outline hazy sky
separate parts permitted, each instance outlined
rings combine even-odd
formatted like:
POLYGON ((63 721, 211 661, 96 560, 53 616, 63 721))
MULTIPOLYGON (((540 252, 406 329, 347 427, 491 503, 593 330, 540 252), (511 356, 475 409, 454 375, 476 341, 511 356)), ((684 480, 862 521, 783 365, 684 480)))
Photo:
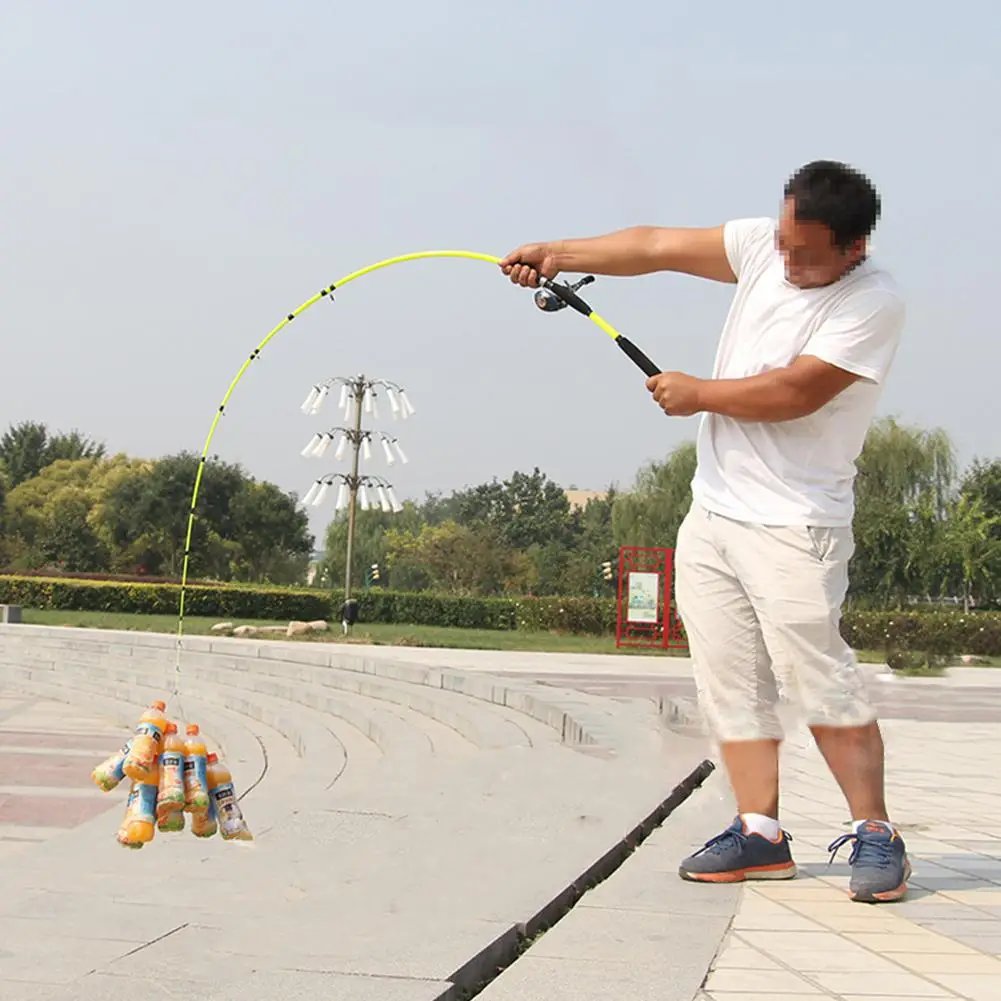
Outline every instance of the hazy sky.
MULTIPOLYGON (((33 418, 60 429, 78 428, 119 450, 146 457, 201 447, 216 405, 245 356, 282 316, 328 283, 377 259, 427 248, 460 248, 501 255, 523 241, 598 233, 638 223, 712 225, 736 216, 774 213, 786 175, 810 158, 843 158, 871 174, 883 194, 884 214, 873 248, 908 294, 909 322, 882 409, 907 421, 946 427, 966 458, 1001 452, 995 399, 1001 349, 995 309, 1001 144, 998 50, 1001 8, 984 0, 923 7, 898 1, 862 5, 786 3, 481 3, 465 0, 176 4, 154 10, 133 3, 8 0, 0 5, 2 364, 0 371, 0 423, 33 418)), ((643 378, 596 327, 570 311, 547 317, 488 264, 446 261, 402 265, 348 286, 336 303, 321 302, 275 339, 240 386, 214 444, 216 453, 299 493, 336 463, 298 457, 311 433, 331 423, 305 417, 298 408, 312 380, 359 371, 404 383, 419 413, 397 429, 412 464, 391 470, 400 497, 459 487, 537 465, 561 483, 590 488, 631 481, 639 465, 695 434, 695 422, 664 418, 643 389, 643 378)), ((665 367, 708 375, 729 289, 673 275, 630 280, 600 279, 586 291, 595 308, 665 367)))

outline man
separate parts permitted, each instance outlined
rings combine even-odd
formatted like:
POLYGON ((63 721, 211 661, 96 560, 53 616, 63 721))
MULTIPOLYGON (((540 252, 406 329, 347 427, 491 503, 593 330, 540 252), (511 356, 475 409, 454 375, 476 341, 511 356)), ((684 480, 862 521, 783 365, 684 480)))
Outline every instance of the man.
POLYGON ((779 818, 779 747, 783 734, 775 709, 780 690, 797 701, 852 813, 853 831, 831 843, 832 853, 852 841, 850 896, 871 903, 903 897, 910 869, 903 841, 889 820, 884 798, 882 737, 853 653, 840 635, 839 624, 853 548, 854 466, 896 351, 906 313, 902 298, 890 277, 867 257, 867 241, 880 213, 880 199, 869 180, 843 163, 820 161, 805 165, 787 181, 779 220, 742 219, 709 229, 638 227, 594 238, 522 246, 500 264, 512 281, 526 287, 564 271, 629 276, 670 270, 737 285, 710 380, 670 371, 651 378, 646 386, 666 415, 702 415, 691 509, 679 531, 676 556, 676 598, 689 639, 701 705, 728 772, 740 813, 733 825, 680 864, 682 878, 708 882, 791 878, 797 871, 779 818))

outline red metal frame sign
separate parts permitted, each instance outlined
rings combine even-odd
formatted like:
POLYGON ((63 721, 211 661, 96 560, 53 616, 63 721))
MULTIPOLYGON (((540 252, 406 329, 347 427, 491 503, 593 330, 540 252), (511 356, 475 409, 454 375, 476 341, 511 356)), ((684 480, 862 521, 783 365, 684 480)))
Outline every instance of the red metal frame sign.
POLYGON ((621 547, 619 557, 616 645, 620 647, 671 649, 687 649, 687 640, 673 600, 673 575, 674 549, 655 547, 621 547))

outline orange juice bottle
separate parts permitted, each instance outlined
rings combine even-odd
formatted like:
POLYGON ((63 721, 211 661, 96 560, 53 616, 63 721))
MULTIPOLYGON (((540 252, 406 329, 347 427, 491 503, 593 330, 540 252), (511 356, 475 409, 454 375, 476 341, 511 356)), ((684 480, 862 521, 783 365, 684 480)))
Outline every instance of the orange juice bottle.
POLYGON ((209 791, 217 812, 221 836, 226 840, 254 840, 246 823, 236 796, 230 771, 224 763, 219 760, 217 754, 213 753, 207 757, 207 776, 209 791))
POLYGON ((125 778, 124 763, 131 749, 132 741, 131 737, 122 748, 107 758, 92 771, 91 778, 99 788, 106 792, 115 788, 125 778))
POLYGON ((135 781, 144 782, 151 776, 156 766, 166 725, 165 710, 165 703, 157 700, 143 713, 137 726, 130 750, 123 764, 124 774, 135 781))
POLYGON ((135 784, 136 795, 128 824, 127 837, 129 842, 144 844, 153 840, 156 828, 157 799, 159 779, 157 766, 154 762, 153 772, 148 779, 135 784))
POLYGON ((132 820, 138 795, 138 783, 133 782, 128 797, 125 813, 117 834, 117 839, 120 844, 131 849, 139 849, 143 848, 143 843, 131 840, 130 835, 130 824, 132 820))
POLYGON ((206 755, 207 749, 197 724, 189 724, 186 729, 185 752, 183 771, 185 794, 184 810, 195 814, 206 813, 209 805, 209 796, 206 775, 207 760, 206 755))
POLYGON ((179 832, 184 830, 185 824, 185 813, 181 810, 175 809, 163 811, 158 803, 157 810, 157 830, 161 832, 179 832))
POLYGON ((178 732, 175 722, 167 722, 159 762, 159 785, 157 805, 158 815, 176 811, 183 811, 185 804, 185 792, 183 771, 185 752, 185 742, 178 732))
POLYGON ((214 803, 210 797, 208 810, 203 813, 196 813, 192 814, 191 825, 191 832, 196 836, 202 838, 208 838, 214 836, 218 830, 217 816, 214 803))

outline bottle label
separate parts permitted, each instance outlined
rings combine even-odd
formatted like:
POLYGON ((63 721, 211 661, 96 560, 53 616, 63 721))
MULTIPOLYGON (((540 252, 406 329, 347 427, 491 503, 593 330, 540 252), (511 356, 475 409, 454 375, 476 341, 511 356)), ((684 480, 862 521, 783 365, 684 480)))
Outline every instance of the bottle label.
POLYGON ((182 767, 183 763, 182 755, 176 751, 162 751, 160 758, 160 767, 175 773, 179 773, 182 767))
POLYGON ((218 814, 220 826, 223 834, 235 833, 243 828, 244 822, 233 784, 229 781, 215 787, 212 791, 212 795, 218 814))
POLYGON ((143 822, 154 823, 156 819, 156 807, 158 786, 147 783, 143 783, 138 785, 136 798, 132 807, 132 819, 143 822))
POLYGON ((183 769, 185 785, 189 787, 203 789, 207 788, 207 762, 206 757, 199 755, 186 757, 184 760, 183 769))
POLYGON ((123 780, 125 776, 124 767, 125 762, 132 748, 133 740, 130 738, 117 754, 110 759, 110 764, 108 770, 109 775, 115 782, 119 782, 123 780))
POLYGON ((152 723, 145 721, 138 723, 135 731, 137 736, 146 736, 153 740, 154 743, 158 748, 163 735, 161 729, 152 723))
POLYGON ((133 783, 128 796, 124 820, 122 824, 126 824, 135 818, 135 811, 138 800, 139 791, 139 787, 137 783, 133 783))

